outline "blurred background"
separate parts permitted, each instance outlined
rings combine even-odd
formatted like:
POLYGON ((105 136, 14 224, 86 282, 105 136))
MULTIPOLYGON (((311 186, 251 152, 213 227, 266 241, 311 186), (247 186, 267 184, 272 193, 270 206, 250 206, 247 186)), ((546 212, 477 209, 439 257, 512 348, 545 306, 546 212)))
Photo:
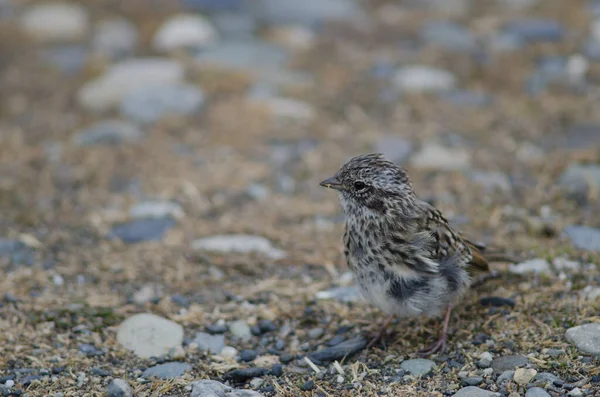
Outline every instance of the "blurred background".
MULTIPOLYGON (((181 372, 165 393, 188 395, 184 388, 191 379, 217 378, 232 369, 273 366, 271 361, 240 360, 240 352, 250 350, 259 358, 292 355, 282 382, 254 375, 240 380, 259 379, 249 386, 270 396, 321 389, 336 395, 379 390, 387 375, 401 379, 388 393, 455 392, 460 367, 483 377, 481 387, 507 395, 514 390, 475 368, 483 344, 494 356, 535 354, 537 367, 573 383, 598 377, 597 347, 580 350, 587 341, 600 340, 599 326, 578 343, 565 330, 598 320, 600 228, 600 0, 105 0, 67 1, 0 0, 0 242, 1 342, 9 351, 0 361, 4 381, 31 392, 104 390, 113 378, 136 379, 159 362, 147 357, 171 354, 181 372), (425 382, 382 372, 339 380, 333 374, 314 383, 299 355, 317 350, 337 335, 347 341, 384 318, 382 313, 356 303, 357 294, 341 254, 342 213, 334 193, 317 185, 350 158, 364 152, 382 152, 408 169, 419 195, 442 210, 471 239, 508 251, 521 263, 496 267, 501 275, 468 300, 474 319, 463 313, 462 338, 471 351, 445 358, 459 364, 425 382), (165 345, 140 353, 124 335, 164 327, 165 345), (153 312, 168 323, 134 323, 125 331, 118 324, 140 312, 153 312), (502 297, 497 305, 517 308, 484 308, 478 301, 483 296, 502 297), (69 367, 74 376, 52 375, 52 368, 69 367), (221 361, 208 359, 202 349, 222 354, 221 361), (554 357, 544 356, 544 349, 564 349, 554 357), (371 375, 373 388, 359 382, 371 375)), ((432 334, 418 321, 409 328, 400 326, 396 348, 411 353, 432 334)), ((131 386, 145 392, 158 391, 161 383, 137 382, 131 386)), ((580 396, 597 391, 598 383, 583 382, 580 396)), ((372 369, 382 364, 362 353, 372 369)))

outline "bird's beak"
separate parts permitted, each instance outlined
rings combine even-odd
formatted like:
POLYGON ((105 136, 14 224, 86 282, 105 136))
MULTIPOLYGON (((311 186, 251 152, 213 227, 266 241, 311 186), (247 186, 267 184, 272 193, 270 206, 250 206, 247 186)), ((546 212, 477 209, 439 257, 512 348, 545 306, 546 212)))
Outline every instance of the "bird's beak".
POLYGON ((326 187, 329 188, 336 190, 343 190, 343 186, 341 182, 334 176, 334 177, 329 178, 321 182, 320 181, 320 186, 326 187))

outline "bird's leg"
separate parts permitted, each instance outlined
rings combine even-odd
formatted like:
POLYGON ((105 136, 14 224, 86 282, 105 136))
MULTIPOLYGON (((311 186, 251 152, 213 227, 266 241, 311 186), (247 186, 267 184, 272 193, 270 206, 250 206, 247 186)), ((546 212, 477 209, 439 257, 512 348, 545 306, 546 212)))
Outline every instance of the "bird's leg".
POLYGON ((449 324, 451 311, 452 309, 452 305, 448 305, 443 324, 442 332, 441 333, 439 339, 427 348, 419 351, 419 355, 420 354, 425 356, 437 353, 443 353, 446 344, 448 324, 449 324))
POLYGON ((373 338, 367 346, 367 350, 374 346, 377 342, 381 340, 387 328, 395 315, 391 314, 384 323, 381 328, 377 335, 373 338))

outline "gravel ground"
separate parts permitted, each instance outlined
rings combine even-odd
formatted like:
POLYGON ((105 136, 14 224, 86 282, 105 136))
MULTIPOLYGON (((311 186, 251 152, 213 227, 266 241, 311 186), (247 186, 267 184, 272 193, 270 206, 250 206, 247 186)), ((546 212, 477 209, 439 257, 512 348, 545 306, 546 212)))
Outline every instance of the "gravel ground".
POLYGON ((0 393, 4 396, 386 396, 600 396, 600 111, 600 2, 592 0, 368 0, 231 0, 131 1, 94 0, 66 3, 26 0, 0 0, 0 360, 0 393), (387 316, 360 300, 341 253, 342 215, 335 195, 317 185, 354 154, 380 150, 408 169, 420 195, 440 208, 467 236, 515 257, 515 263, 495 262, 493 276, 477 283, 453 315, 447 352, 423 360, 415 354, 438 334, 439 319, 394 320, 384 344, 366 351, 365 346, 387 316))

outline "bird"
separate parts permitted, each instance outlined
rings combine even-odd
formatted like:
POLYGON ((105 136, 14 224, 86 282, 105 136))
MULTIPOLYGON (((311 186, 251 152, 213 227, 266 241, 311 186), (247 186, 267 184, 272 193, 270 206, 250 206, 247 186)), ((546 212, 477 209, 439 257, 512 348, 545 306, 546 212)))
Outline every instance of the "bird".
POLYGON ((366 347, 370 348, 380 340, 393 318, 436 317, 443 316, 442 328, 438 339, 430 346, 418 352, 424 356, 445 351, 452 308, 461 300, 476 275, 484 274, 490 270, 488 262, 484 256, 482 246, 475 244, 453 229, 440 211, 432 205, 418 197, 413 188, 413 184, 406 170, 388 159, 382 153, 370 153, 357 156, 348 161, 331 177, 321 182, 321 186, 336 190, 345 216, 345 230, 343 236, 344 255, 364 298, 379 309, 389 314, 380 331, 366 347))

